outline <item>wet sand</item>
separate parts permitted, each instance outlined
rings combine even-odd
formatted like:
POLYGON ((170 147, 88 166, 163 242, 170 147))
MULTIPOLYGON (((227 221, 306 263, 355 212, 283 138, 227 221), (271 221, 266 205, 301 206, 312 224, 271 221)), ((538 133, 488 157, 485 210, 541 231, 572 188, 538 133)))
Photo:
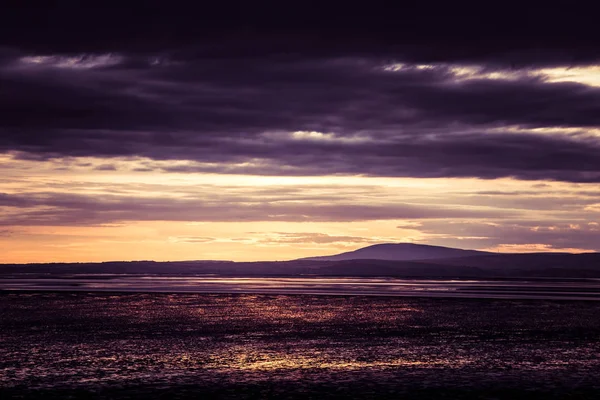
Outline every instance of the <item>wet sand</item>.
POLYGON ((596 302, 541 300, 510 300, 296 295, 115 293, 4 293, 0 294, 0 398, 195 398, 199 397, 242 398, 508 398, 599 398, 600 392, 600 304, 596 302))
POLYGON ((295 294, 352 295, 415 297, 495 298, 504 299, 555 299, 596 301, 600 300, 600 279, 590 279, 569 280, 561 279, 500 279, 492 280, 470 279, 410 279, 374 277, 253 277, 134 275, 129 274, 59 275, 13 274, 15 275, 0 275, 0 290, 21 291, 67 291, 181 293, 206 293, 295 294))

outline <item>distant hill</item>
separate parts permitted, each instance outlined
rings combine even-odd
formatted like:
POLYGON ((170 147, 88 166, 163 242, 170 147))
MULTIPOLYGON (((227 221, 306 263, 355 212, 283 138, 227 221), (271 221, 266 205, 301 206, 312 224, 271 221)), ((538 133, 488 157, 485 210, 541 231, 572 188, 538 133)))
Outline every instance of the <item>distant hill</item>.
POLYGON ((335 277, 348 276, 373 277, 422 278, 511 278, 521 278, 600 279, 600 253, 569 254, 559 253, 497 254, 432 246, 398 244, 371 246, 363 249, 338 255, 349 259, 334 260, 323 257, 290 261, 249 262, 198 261, 153 262, 147 261, 90 263, 10 264, 0 264, 0 279, 6 279, 26 273, 31 278, 48 278, 58 276, 69 277, 75 275, 86 275, 89 279, 106 278, 98 275, 114 274, 169 275, 191 276, 196 275, 236 276, 327 276, 335 277), (392 260, 367 258, 367 257, 413 257, 416 259, 392 260))
POLYGON ((326 261, 363 260, 379 260, 402 261, 443 259, 452 258, 459 258, 492 254, 488 252, 469 250, 427 245, 407 243, 390 243, 388 244, 378 244, 351 251, 329 256, 325 256, 304 258, 301 260, 326 261))

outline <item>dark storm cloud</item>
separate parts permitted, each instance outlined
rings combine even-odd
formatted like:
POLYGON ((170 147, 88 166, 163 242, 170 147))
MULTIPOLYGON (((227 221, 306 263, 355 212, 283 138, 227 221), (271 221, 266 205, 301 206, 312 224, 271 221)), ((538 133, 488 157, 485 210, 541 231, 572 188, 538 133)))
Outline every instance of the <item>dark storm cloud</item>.
MULTIPOLYGON (((69 156, 137 156, 160 160, 191 160, 212 165, 174 165, 165 168, 170 171, 197 171, 274 174, 361 174, 389 176, 473 176, 487 178, 514 176, 526 179, 551 179, 581 182, 600 181, 599 138, 583 135, 587 127, 600 126, 600 89, 573 83, 549 83, 538 77, 523 76, 515 80, 471 79, 460 81, 448 66, 431 69, 404 68, 398 71, 384 71, 381 64, 369 59, 343 59, 288 61, 280 59, 250 60, 241 64, 226 59, 142 67, 117 64, 110 68, 55 66, 70 60, 54 59, 15 60, 0 70, 0 105, 0 148, 21 158, 34 159, 69 156), (545 135, 502 131, 504 125, 555 128, 559 133, 545 135), (318 131, 332 134, 321 137, 292 137, 292 131, 318 131), (581 134, 560 134, 560 126, 580 127, 581 134), (239 167, 233 163, 249 163, 239 167)), ((93 59, 74 63, 95 63, 93 59)))
POLYGON ((297 222, 308 221, 315 222, 357 221, 391 219, 402 219, 504 217, 516 216, 515 212, 499 210, 477 210, 436 206, 432 207, 400 203, 388 204, 354 204, 350 201, 339 201, 334 204, 328 201, 296 202, 253 200, 233 197, 228 200, 226 196, 215 198, 209 195, 181 199, 158 197, 136 197, 107 195, 99 196, 92 196, 51 193, 30 193, 12 195, 4 194, 0 197, 1 205, 12 207, 0 214, 0 225, 8 226, 31 225, 39 226, 76 225, 93 225, 131 221, 211 221, 215 222, 252 221, 284 221, 297 222))
POLYGON ((394 72, 382 70, 383 64, 367 59, 294 60, 267 59, 238 62, 230 60, 195 61, 182 64, 132 69, 116 68, 109 70, 62 68, 51 68, 53 60, 36 63, 15 61, 16 66, 0 70, 0 97, 3 113, 1 126, 27 136, 39 135, 38 129, 58 129, 69 139, 65 130, 86 129, 111 131, 128 139, 155 140, 150 144, 169 144, 169 140, 193 140, 201 142, 202 136, 221 133, 241 135, 273 130, 306 130, 335 131, 345 134, 363 130, 398 133, 407 128, 431 129, 441 124, 458 123, 482 125, 499 124, 517 124, 532 127, 590 127, 600 125, 600 89, 573 83, 549 83, 527 76, 514 80, 473 79, 457 83, 453 71, 443 67, 427 70, 407 68, 394 72), (129 131, 175 132, 151 137, 129 131), (186 130, 195 131, 197 135, 183 134, 186 130))
POLYGON ((189 160, 189 164, 156 165, 151 162, 137 169, 184 172, 249 173, 272 175, 359 174, 379 176, 517 178, 591 182, 600 182, 600 138, 583 133, 600 125, 600 88, 574 83, 552 83, 526 69, 535 66, 587 64, 598 59, 593 33, 582 15, 576 21, 564 11, 550 8, 510 11, 516 22, 508 24, 501 11, 480 15, 476 10, 428 9, 411 5, 400 10, 318 6, 309 2, 290 6, 290 10, 250 6, 230 7, 209 6, 203 13, 153 2, 114 6, 90 6, 68 1, 29 10, 19 5, 10 9, 0 27, 0 137, 0 151, 22 159, 39 160, 72 156, 145 157, 154 160, 189 160), (512 79, 488 79, 483 75, 466 78, 451 67, 464 63, 482 70, 514 74, 512 79), (394 62, 438 62, 451 63, 423 69, 411 64, 394 72, 381 67, 394 62), (508 127, 556 129, 551 135, 513 132, 508 127), (292 137, 294 131, 319 131, 331 135, 292 137), (579 134, 561 132, 561 128, 579 128, 579 134), (546 29, 564 27, 560 35, 546 29), (499 26, 511 32, 498 32, 499 26))
POLYGON ((287 54, 307 56, 358 55, 376 55, 401 58, 420 62, 481 60, 513 63, 578 63, 598 60, 595 14, 578 7, 554 6, 548 3, 542 6, 496 7, 491 11, 487 5, 462 7, 455 3, 435 4, 414 2, 380 5, 372 3, 283 2, 254 3, 237 1, 233 2, 189 3, 156 1, 102 2, 67 1, 30 5, 25 0, 4 6, 0 19, 0 46, 15 47, 38 53, 121 52, 129 53, 160 52, 168 51, 179 54, 182 49, 195 48, 195 55, 203 57, 231 57, 244 56, 263 57, 275 54, 287 54))
POLYGON ((407 95, 410 106, 422 111, 421 117, 428 120, 451 120, 475 124, 491 124, 496 123, 546 127, 575 126, 588 127, 600 125, 600 119, 597 112, 600 108, 600 89, 574 83, 543 83, 536 79, 502 80, 480 79, 461 84, 417 87, 407 95))
MULTIPOLYGON (((445 140, 431 141, 417 139, 386 143, 345 145, 325 144, 297 145, 290 143, 271 146, 274 155, 265 157, 267 162, 255 165, 211 165, 162 167, 166 172, 215 172, 275 175, 364 174, 372 176, 449 177, 477 177, 487 179, 510 177, 528 180, 545 179, 586 183, 591 182, 600 182, 600 147, 594 142, 589 143, 549 138, 491 134, 481 137, 454 137, 445 140), (300 148, 306 153, 298 153, 300 148)), ((241 162, 248 158, 232 157, 227 162, 241 162)), ((204 161, 221 162, 213 156, 207 155, 204 161)))

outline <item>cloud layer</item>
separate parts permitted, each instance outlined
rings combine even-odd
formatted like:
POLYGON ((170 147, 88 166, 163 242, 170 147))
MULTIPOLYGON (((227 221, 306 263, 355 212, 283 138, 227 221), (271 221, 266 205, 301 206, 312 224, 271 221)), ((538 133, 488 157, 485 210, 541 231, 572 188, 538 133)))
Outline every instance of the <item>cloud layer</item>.
POLYGON ((61 56, 15 56, 0 69, 0 150, 18 157, 46 159, 56 157, 141 157, 157 160, 189 160, 189 165, 173 167, 181 171, 281 175, 364 174, 374 176, 464 177, 496 178, 510 176, 526 179, 548 179, 578 182, 600 181, 600 133, 600 87, 577 82, 556 82, 537 70, 523 71, 518 74, 496 77, 485 72, 485 64, 466 69, 453 65, 387 67, 378 60, 361 58, 311 59, 186 59, 175 62, 130 56, 61 56))
POLYGON ((123 258, 167 254, 194 259, 197 247, 209 258, 253 258, 257 248, 267 247, 266 257, 287 257, 276 249, 296 249, 298 257, 385 241, 411 241, 485 249, 598 250, 600 207, 597 185, 600 181, 600 55, 597 51, 595 13, 574 13, 562 7, 479 10, 415 5, 381 9, 373 5, 334 7, 308 1, 262 8, 248 2, 237 7, 215 4, 201 12, 152 1, 113 6, 64 1, 33 8, 18 4, 0 15, 0 240, 0 250, 13 260, 65 259, 64 247, 80 258, 102 259, 101 243, 106 243, 123 258))

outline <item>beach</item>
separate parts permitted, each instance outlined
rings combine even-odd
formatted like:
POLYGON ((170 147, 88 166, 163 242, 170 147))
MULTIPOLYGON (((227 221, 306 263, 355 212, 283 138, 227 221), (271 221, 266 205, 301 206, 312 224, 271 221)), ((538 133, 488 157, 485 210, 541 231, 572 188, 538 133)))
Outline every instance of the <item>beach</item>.
POLYGON ((190 398, 209 395, 224 398, 453 398, 593 398, 600 393, 600 315, 597 302, 523 299, 481 299, 253 294, 94 293, 88 292, 3 292, 0 296, 0 398, 190 398))

